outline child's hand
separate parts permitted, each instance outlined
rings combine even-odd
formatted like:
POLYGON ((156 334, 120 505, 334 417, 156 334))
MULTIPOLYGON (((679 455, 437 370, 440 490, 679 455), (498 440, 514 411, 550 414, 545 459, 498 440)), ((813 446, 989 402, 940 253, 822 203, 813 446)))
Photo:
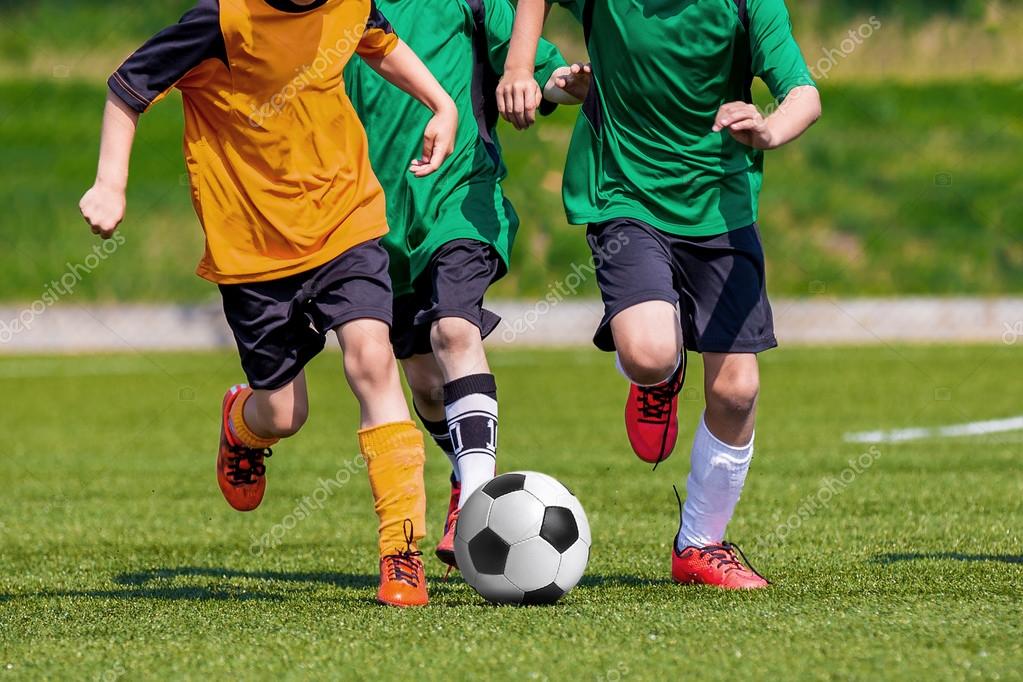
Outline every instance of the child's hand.
POLYGON ((554 71, 545 86, 543 96, 546 100, 559 104, 568 104, 572 105, 579 104, 584 100, 590 87, 592 70, 590 64, 575 63, 569 66, 561 67, 554 71))
POLYGON ((104 239, 110 239, 124 217, 126 205, 125 191, 97 183, 81 198, 79 206, 81 213, 93 232, 104 239))
POLYGON ((532 70, 513 70, 505 72, 496 90, 498 109, 501 115, 519 130, 523 130, 531 126, 535 122, 537 109, 542 99, 542 93, 539 86, 536 82, 532 70))
POLYGON ((416 159, 411 162, 410 171, 417 177, 424 177, 436 171, 453 151, 458 125, 458 114, 455 106, 452 102, 437 111, 424 130, 423 143, 423 155, 421 159, 416 159))
POLYGON ((775 146, 771 129, 768 121, 754 105, 744 102, 731 102, 723 105, 718 111, 712 131, 718 132, 726 128, 733 138, 744 145, 757 149, 770 149, 775 146))

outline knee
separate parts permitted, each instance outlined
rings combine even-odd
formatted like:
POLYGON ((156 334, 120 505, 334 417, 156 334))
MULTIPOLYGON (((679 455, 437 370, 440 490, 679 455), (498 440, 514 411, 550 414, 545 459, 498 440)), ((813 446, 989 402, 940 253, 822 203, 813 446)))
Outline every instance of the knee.
POLYGON ((719 377, 707 391, 707 402, 708 408, 720 413, 741 418, 747 418, 755 409, 759 392, 759 380, 757 376, 734 375, 726 377, 719 377))
POLYGON ((301 429, 308 419, 308 405, 304 402, 290 401, 285 404, 271 404, 265 423, 274 438, 285 438, 293 436, 301 429))
POLYGON ((389 339, 382 339, 370 338, 356 344, 350 344, 344 351, 344 365, 346 373, 350 379, 361 384, 373 384, 389 380, 395 366, 395 361, 392 348, 389 339))
POLYGON ((442 318, 433 324, 431 330, 431 344, 435 353, 446 354, 458 354, 465 353, 480 345, 482 341, 479 328, 469 321, 459 318, 442 318))
POLYGON ((653 385, 664 381, 669 378, 677 367, 681 351, 674 344, 649 339, 641 345, 637 344, 626 344, 618 346, 618 355, 623 369, 629 378, 635 383, 643 385, 653 385))

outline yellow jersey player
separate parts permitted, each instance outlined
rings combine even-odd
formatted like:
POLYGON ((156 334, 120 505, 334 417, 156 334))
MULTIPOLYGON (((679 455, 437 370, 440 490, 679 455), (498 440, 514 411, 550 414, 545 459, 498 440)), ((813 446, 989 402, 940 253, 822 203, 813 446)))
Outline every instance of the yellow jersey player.
POLYGON ((372 0, 201 0, 176 23, 143 44, 110 78, 96 182, 80 201, 81 212, 95 234, 109 239, 124 216, 129 157, 139 116, 173 87, 182 92, 185 115, 185 152, 194 206, 207 238, 198 275, 220 286, 226 318, 234 332, 248 384, 232 387, 223 398, 217 477, 226 500, 237 510, 253 510, 262 501, 269 448, 301 429, 308 412, 304 365, 324 347, 327 332, 334 329, 344 352, 344 371, 361 407, 360 449, 365 459, 379 519, 380 602, 400 606, 424 604, 429 600, 417 542, 425 533, 424 450, 422 435, 411 421, 389 340, 392 300, 387 253, 378 241, 387 231, 384 194, 370 166, 365 132, 344 91, 342 71, 354 53, 433 112, 425 127, 422 157, 409 161, 409 173, 422 177, 435 171, 450 153, 458 123, 454 103, 408 46, 397 37, 372 0))

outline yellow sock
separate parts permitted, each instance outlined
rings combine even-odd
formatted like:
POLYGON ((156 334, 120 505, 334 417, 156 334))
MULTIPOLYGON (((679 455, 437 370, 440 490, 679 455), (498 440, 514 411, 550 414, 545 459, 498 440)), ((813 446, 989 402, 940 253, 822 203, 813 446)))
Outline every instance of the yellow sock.
POLYGON ((262 438, 253 433, 244 420, 244 406, 253 393, 252 389, 244 388, 231 407, 229 418, 231 429, 236 438, 246 447, 259 449, 271 447, 278 442, 279 438, 262 438))
POLYGON ((360 448, 366 462, 376 510, 379 520, 379 549, 382 556, 406 550, 406 539, 403 527, 407 519, 411 521, 413 542, 411 549, 416 550, 416 542, 424 537, 426 500, 423 473, 425 458, 424 441, 421 433, 411 420, 386 424, 359 431, 360 448))

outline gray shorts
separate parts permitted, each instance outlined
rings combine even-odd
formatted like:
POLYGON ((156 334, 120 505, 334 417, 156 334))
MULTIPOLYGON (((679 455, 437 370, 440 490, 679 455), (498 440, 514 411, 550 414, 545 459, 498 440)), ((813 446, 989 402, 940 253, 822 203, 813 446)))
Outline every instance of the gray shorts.
POLYGON ((776 347, 771 307, 766 293, 764 255, 757 226, 753 225, 708 237, 687 237, 666 233, 636 219, 617 219, 589 225, 587 236, 596 266, 596 274, 605 308, 604 315, 594 337, 594 343, 600 350, 615 351, 610 322, 613 317, 625 309, 642 302, 659 300, 679 305, 685 347, 696 352, 739 353, 756 353, 776 347))

